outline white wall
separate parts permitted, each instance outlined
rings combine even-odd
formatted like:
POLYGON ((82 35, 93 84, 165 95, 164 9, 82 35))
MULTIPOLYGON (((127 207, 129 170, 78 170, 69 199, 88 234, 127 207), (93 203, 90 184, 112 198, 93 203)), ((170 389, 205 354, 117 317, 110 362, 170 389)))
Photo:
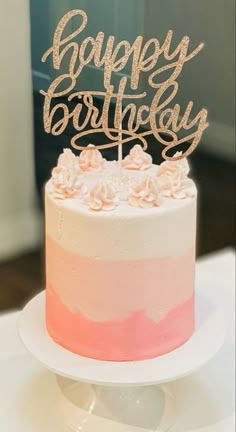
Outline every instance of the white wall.
POLYGON ((204 135, 201 148, 208 150, 228 158, 234 157, 235 145, 235 132, 234 128, 235 114, 235 105, 234 101, 235 89, 235 5, 234 0, 164 0, 144 0, 144 20, 145 34, 147 38, 154 36, 163 39, 169 29, 173 29, 175 34, 175 41, 180 40, 185 33, 190 36, 193 46, 197 46, 200 42, 205 41, 205 49, 193 60, 186 65, 180 81, 182 85, 179 94, 179 101, 184 105, 187 100, 194 100, 197 109, 204 107, 209 108, 209 116, 210 126, 204 135))
POLYGON ((33 248, 38 242, 40 237, 39 220, 35 203, 33 146, 32 115, 32 96, 30 50, 29 19, 28 3, 23 0, 10 0, 0 5, 0 41, 6 41, 5 46, 2 42, 1 53, 0 84, 1 101, 0 106, 0 260, 27 249, 33 248))

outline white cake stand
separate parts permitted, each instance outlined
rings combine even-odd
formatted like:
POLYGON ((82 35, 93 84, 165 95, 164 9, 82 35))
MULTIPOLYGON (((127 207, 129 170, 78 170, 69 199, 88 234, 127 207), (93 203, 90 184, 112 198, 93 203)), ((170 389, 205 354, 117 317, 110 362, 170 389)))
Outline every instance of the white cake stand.
POLYGON ((19 324, 19 333, 26 348, 47 368, 56 374, 60 392, 60 405, 59 410, 68 431, 79 432, 94 432, 98 431, 107 432, 168 432, 175 422, 175 399, 169 383, 193 373, 211 359, 223 345, 225 332, 223 315, 211 301, 199 293, 196 297, 196 330, 191 339, 181 347, 170 353, 151 360, 132 362, 107 362, 89 359, 72 353, 56 344, 48 335, 45 324, 45 292, 37 296, 27 304, 22 313, 19 324))

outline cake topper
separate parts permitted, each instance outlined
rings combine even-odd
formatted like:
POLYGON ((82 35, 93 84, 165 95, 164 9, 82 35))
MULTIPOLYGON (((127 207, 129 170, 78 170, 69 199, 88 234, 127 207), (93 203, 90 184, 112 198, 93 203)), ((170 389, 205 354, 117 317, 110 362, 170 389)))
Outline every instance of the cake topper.
POLYGON ((55 135, 60 135, 65 131, 70 121, 74 124, 75 133, 71 140, 72 147, 79 150, 84 149, 80 141, 82 137, 97 133, 103 133, 109 142, 95 147, 90 150, 119 147, 119 160, 122 161, 122 146, 132 141, 143 145, 144 150, 148 148, 147 137, 152 134, 157 142, 164 146, 162 153, 163 158, 167 160, 179 160, 191 154, 199 143, 204 131, 208 126, 207 119, 207 110, 203 108, 197 115, 193 115, 193 101, 189 102, 186 107, 182 110, 179 104, 173 102, 178 92, 179 86, 177 81, 185 64, 195 57, 203 48, 203 43, 190 51, 190 38, 185 35, 177 46, 173 47, 173 33, 170 29, 162 43, 154 37, 145 42, 142 36, 138 36, 132 44, 126 40, 116 43, 115 37, 111 35, 105 40, 104 32, 99 32, 95 38, 90 36, 85 38, 79 44, 79 37, 88 24, 87 14, 82 10, 77 9, 69 12, 62 18, 57 27, 54 36, 53 44, 41 58, 44 63, 51 55, 53 68, 63 73, 52 81, 47 91, 41 90, 44 100, 44 127, 46 132, 55 135), (98 68, 103 68, 104 76, 104 91, 79 90, 79 79, 85 67, 91 63, 98 68), (141 103, 147 97, 147 92, 139 91, 141 74, 147 75, 148 85, 155 93, 150 106, 141 103), (122 71, 131 64, 130 76, 122 76, 117 90, 112 83, 113 74, 122 71), (178 150, 181 143, 189 143, 187 150, 173 157, 167 152, 174 148, 178 150), (77 17, 80 21, 77 27, 68 36, 68 24, 77 17), (103 106, 100 113, 94 102, 95 97, 103 98, 103 106), (111 105, 115 106, 113 124, 109 119, 109 114, 111 105), (71 112, 68 103, 72 101, 76 102, 71 112), (127 129, 123 129, 124 118, 127 118, 127 129), (86 109, 86 116, 82 118, 82 109, 86 109), (167 64, 159 63, 164 59, 167 64), (56 112, 60 118, 55 119, 56 112), (65 67, 65 58, 67 62, 65 67))

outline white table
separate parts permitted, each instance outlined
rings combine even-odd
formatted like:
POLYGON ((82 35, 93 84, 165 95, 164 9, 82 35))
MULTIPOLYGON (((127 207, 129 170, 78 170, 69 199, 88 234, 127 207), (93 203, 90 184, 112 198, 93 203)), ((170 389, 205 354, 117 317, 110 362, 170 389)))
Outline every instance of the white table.
MULTIPOLYGON (((178 415, 176 424, 172 432, 234 432, 234 334, 235 262, 235 253, 231 250, 224 250, 217 254, 211 255, 200 260, 197 265, 197 284, 206 285, 206 295, 215 299, 224 308, 227 330, 227 337, 224 347, 212 361, 198 372, 187 378, 178 381, 172 384, 175 392, 178 396, 177 403, 178 415)), ((17 323, 20 312, 13 312, 0 316, 0 431, 7 432, 64 432, 60 422, 60 418, 57 408, 58 389, 54 375, 46 370, 26 352, 19 339, 17 331, 17 323)))

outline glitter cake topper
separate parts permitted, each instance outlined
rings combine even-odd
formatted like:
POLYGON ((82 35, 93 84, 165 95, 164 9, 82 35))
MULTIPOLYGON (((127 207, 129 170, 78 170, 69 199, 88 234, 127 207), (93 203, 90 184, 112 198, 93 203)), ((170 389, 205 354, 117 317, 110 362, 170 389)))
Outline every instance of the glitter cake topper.
POLYGON ((55 135, 59 135, 63 133, 71 120, 76 133, 71 140, 72 147, 81 151, 85 147, 80 145, 80 139, 84 136, 102 132, 110 142, 106 144, 94 147, 101 149, 119 146, 119 159, 122 160, 122 146, 129 142, 134 141, 143 145, 145 151, 148 146, 146 137, 152 135, 165 147, 162 153, 163 158, 167 160, 178 160, 190 155, 198 145, 204 131, 208 126, 206 109, 203 109, 193 118, 193 104, 191 100, 183 112, 179 104, 170 105, 178 93, 179 85, 177 80, 181 73, 185 64, 196 56, 204 48, 202 43, 190 53, 190 40, 186 35, 176 48, 172 48, 173 38, 173 32, 169 31, 162 45, 157 39, 151 38, 145 43, 142 36, 138 36, 132 44, 125 40, 116 44, 114 36, 109 36, 105 42, 105 33, 99 32, 96 38, 86 37, 80 45, 78 38, 86 27, 88 20, 86 13, 81 10, 72 10, 61 19, 55 31, 53 45, 42 57, 43 63, 51 56, 54 69, 60 71, 63 67, 63 73, 52 82, 47 91, 41 90, 44 99, 44 127, 46 132, 55 135), (78 91, 80 75, 88 64, 92 64, 98 68, 103 68, 104 74, 104 91, 78 91), (148 84, 155 92, 151 105, 140 104, 136 105, 135 101, 141 101, 147 96, 147 92, 139 92, 141 74, 148 74, 148 84), (130 75, 121 77, 117 91, 111 83, 113 74, 121 72, 129 63, 132 63, 130 75), (188 149, 180 155, 173 157, 167 154, 170 149, 176 148, 185 142, 189 143, 188 149), (69 22, 79 16, 80 22, 77 29, 67 36, 63 36, 69 22), (67 98, 67 102, 76 101, 74 108, 71 112, 64 100, 56 104, 57 98, 67 98), (103 98, 103 107, 100 113, 94 102, 94 97, 103 98), (115 106, 113 124, 111 128, 109 119, 110 105, 115 106), (161 67, 159 61, 162 56, 167 64, 161 67), (123 129, 124 118, 128 119, 127 129, 123 129), (86 107, 86 116, 82 119, 82 111, 86 107), (55 120, 55 113, 60 114, 60 120, 55 120), (66 71, 64 57, 69 60, 66 71))

